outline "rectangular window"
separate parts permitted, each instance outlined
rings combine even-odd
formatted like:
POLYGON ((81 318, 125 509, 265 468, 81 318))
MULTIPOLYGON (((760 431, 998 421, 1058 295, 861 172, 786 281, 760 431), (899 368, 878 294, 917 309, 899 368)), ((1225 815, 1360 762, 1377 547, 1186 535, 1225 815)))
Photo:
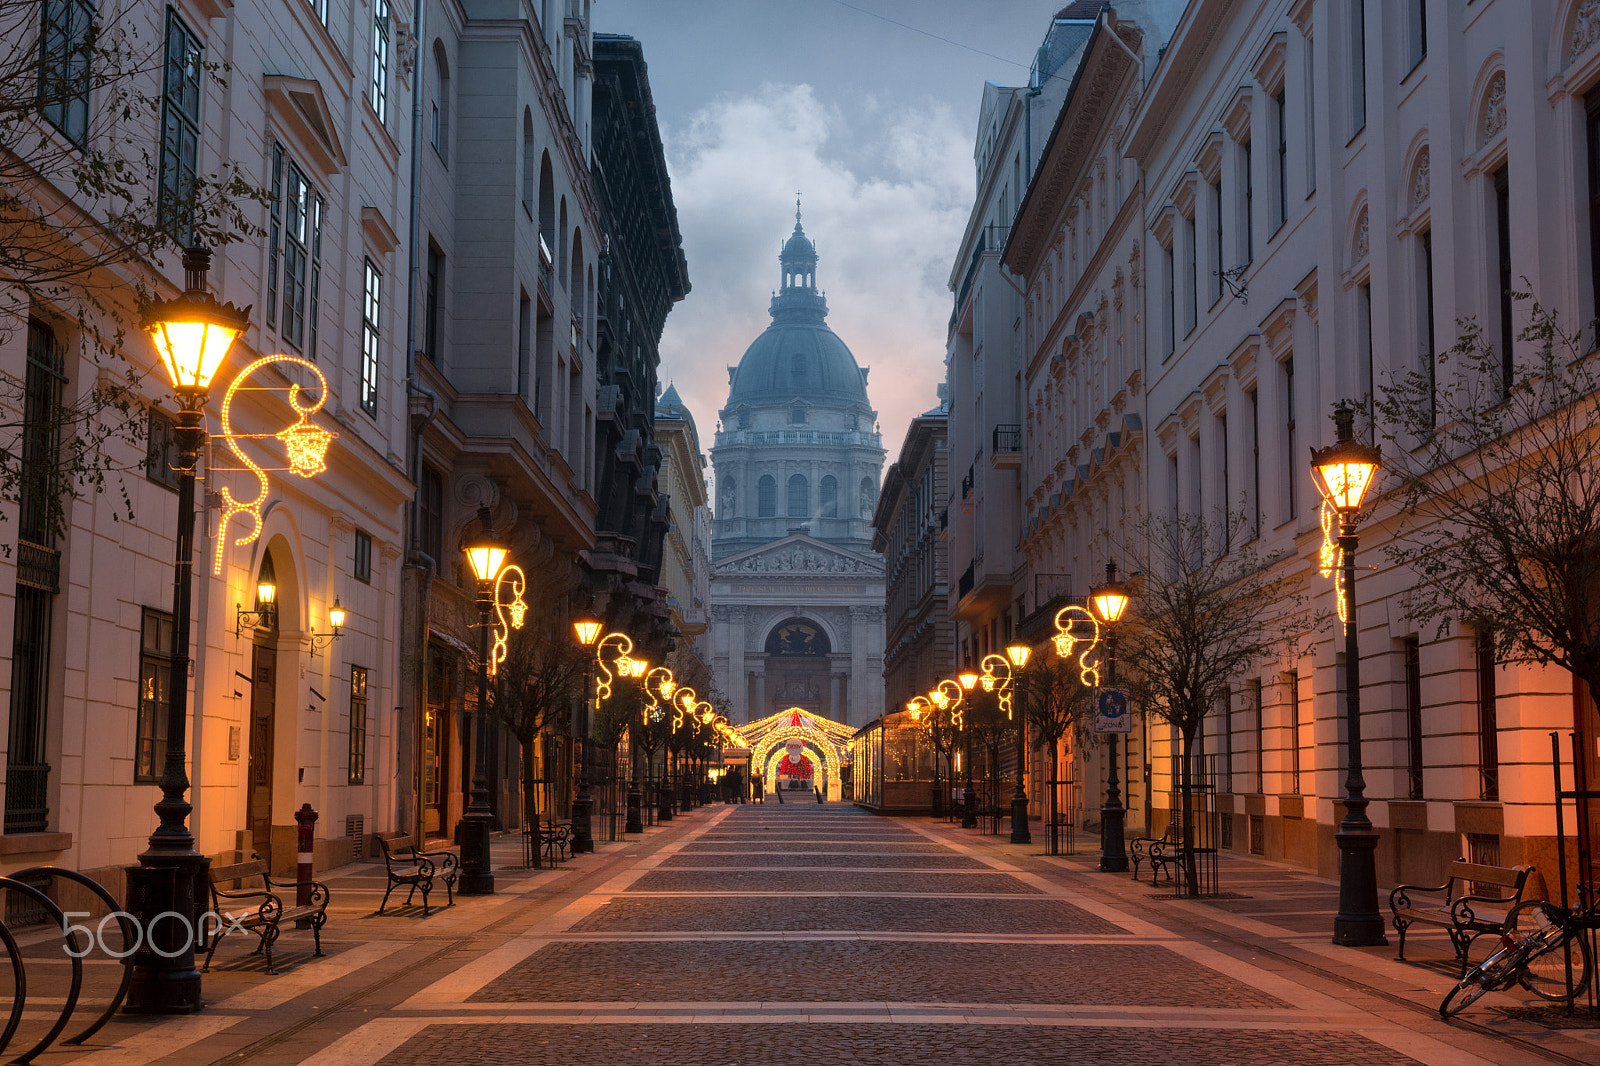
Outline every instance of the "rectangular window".
POLYGON ((1231 550, 1232 515, 1231 476, 1229 457, 1228 424, 1226 413, 1217 415, 1216 426, 1216 440, 1217 462, 1219 469, 1221 489, 1219 512, 1221 551, 1226 556, 1231 550))
POLYGON ((1185 268, 1186 331, 1192 331, 1197 324, 1198 294, 1197 263, 1197 239, 1195 218, 1192 213, 1184 218, 1185 268))
POLYGON ((1223 277, 1225 273, 1221 181, 1220 176, 1216 183, 1208 185, 1210 206, 1213 220, 1214 269, 1211 290, 1211 300, 1213 305, 1220 299, 1223 292, 1223 277))
POLYGON ((1246 393, 1250 414, 1250 433, 1251 485, 1249 506, 1250 522, 1250 531, 1253 539, 1260 537, 1261 525, 1261 466, 1259 406, 1258 389, 1252 388, 1246 393))
POLYGON ((1306 149, 1306 195, 1308 199, 1315 192, 1317 184, 1316 163, 1316 147, 1317 137, 1310 132, 1316 129, 1315 94, 1316 83, 1315 66, 1315 50, 1308 41, 1303 50, 1304 58, 1305 77, 1303 82, 1304 96, 1304 128, 1307 132, 1304 138, 1306 149))
POLYGON ((42 6, 41 53, 39 67, 38 101, 42 115, 71 141, 81 147, 86 143, 92 74, 91 64, 95 48, 95 5, 89 0, 44 0, 42 6))
POLYGON ((1301 717, 1299 683, 1299 675, 1297 671, 1290 671, 1286 676, 1286 686, 1288 694, 1287 715, 1288 727, 1286 744, 1290 760, 1290 778, 1291 794, 1303 795, 1301 744, 1301 717))
POLYGON ((1275 160, 1276 172, 1273 191, 1276 197, 1275 223, 1274 230, 1285 224, 1287 220, 1287 149, 1286 126, 1286 92, 1281 88, 1273 97, 1273 115, 1276 125, 1275 148, 1275 160))
POLYGON ((1426 380, 1430 417, 1430 421, 1435 417, 1437 405, 1437 389, 1435 348, 1436 342, 1434 308, 1434 272, 1431 230, 1421 232, 1418 239, 1420 323, 1420 370, 1426 380))
POLYGON ((1366 89, 1366 56, 1364 0, 1350 0, 1349 47, 1351 98, 1351 121, 1350 134, 1352 138, 1363 129, 1366 123, 1367 96, 1366 89))
POLYGON ((198 168, 199 115, 201 94, 202 50, 198 41, 169 6, 167 10, 162 110, 162 132, 159 174, 159 216, 180 243, 191 244, 194 183, 198 168))
POLYGON ((369 92, 371 102, 380 124, 387 124, 387 104, 388 100, 390 12, 387 0, 374 0, 374 15, 372 33, 372 79, 369 92))
POLYGON ((1586 114, 1586 145, 1588 173, 1589 230, 1589 255, 1591 274, 1591 314, 1600 316, 1600 87, 1595 87, 1584 98, 1586 114))
POLYGON ((1406 15, 1407 46, 1408 58, 1407 73, 1423 60, 1427 55, 1428 49, 1426 19, 1426 0, 1408 0, 1406 15))
POLYGON ((172 419, 154 408, 150 408, 147 413, 147 451, 145 465, 145 472, 148 479, 171 489, 176 489, 178 477, 174 465, 176 460, 173 434, 174 424, 172 419))
POLYGON ((269 252, 266 318, 268 328, 276 328, 279 287, 280 248, 282 228, 282 188, 285 159, 281 144, 273 142, 270 179, 269 252))
POLYGON ((1296 409, 1294 360, 1291 356, 1282 362, 1282 381, 1284 388, 1284 431, 1286 450, 1284 454, 1290 458, 1285 464, 1286 478, 1286 519, 1298 518, 1297 491, 1301 470, 1296 435, 1296 409))
POLYGON ((283 246, 284 274, 281 335, 286 344, 298 350, 305 349, 308 355, 315 356, 315 299, 310 300, 313 326, 310 345, 307 345, 306 324, 313 258, 319 237, 321 199, 298 166, 289 161, 286 166, 283 246))
MULTIPOLYGON (((1176 318, 1175 290, 1176 286, 1174 256, 1174 249, 1169 245, 1163 247, 1162 263, 1163 283, 1163 315, 1165 330, 1164 354, 1170 356, 1175 352, 1176 318)), ((1600 242, 1597 242, 1596 277, 1600 279, 1600 242)), ((1597 281, 1597 292, 1600 292, 1600 280, 1597 281)), ((1600 218, 1600 208, 1597 208, 1597 218, 1600 218)), ((1597 307, 1600 307, 1600 297, 1597 297, 1597 307)), ((1600 204, 1599 197, 1596 204, 1600 204)))
POLYGON ((378 399, 379 359, 379 347, 381 312, 382 276, 370 259, 364 259, 364 285, 362 331, 362 350, 360 406, 370 416, 376 416, 378 399))
MULTIPOLYGON (((1225 692, 1219 700, 1218 715, 1221 746, 1221 760, 1220 781, 1216 784, 1219 790, 1233 793, 1234 742, 1233 733, 1232 692, 1225 692)), ((1224 821, 1229 820, 1224 815, 1224 821)))
POLYGON ((418 495, 418 537, 420 549, 431 558, 435 572, 442 572, 443 530, 443 483, 441 474, 431 466, 424 465, 418 495))
POLYGON ((525 291, 520 294, 518 325, 518 394, 527 402, 532 403, 534 399, 530 396, 529 381, 532 372, 533 324, 532 301, 525 291))
POLYGON ((1480 757, 1480 798, 1484 800, 1499 800, 1498 732, 1496 678, 1496 659, 1492 634, 1482 633, 1475 638, 1475 662, 1477 674, 1478 716, 1480 757))
POLYGON ((168 709, 170 705, 175 638, 174 622, 171 614, 146 607, 143 611, 135 766, 135 783, 152 783, 158 781, 163 772, 166 754, 168 709))
POLYGON ((1254 727, 1255 765, 1254 793, 1265 794, 1265 739, 1262 683, 1259 678, 1250 678, 1247 684, 1248 696, 1250 701, 1254 727))
POLYGON ((370 583, 372 574, 372 551, 373 543, 370 534, 358 529, 354 534, 354 539, 352 573, 355 578, 364 583, 370 583))
POLYGON ((1408 799, 1419 800, 1424 799, 1423 769, 1422 712, 1420 656, 1420 640, 1414 636, 1401 641, 1404 665, 1407 759, 1408 799))
POLYGON ((1254 242, 1253 233, 1253 162, 1252 143, 1247 140, 1240 145, 1240 156, 1242 171, 1242 207, 1240 221, 1240 244, 1243 255, 1242 264, 1253 263, 1254 242))
POLYGON ((65 351, 52 328, 38 319, 29 319, 24 387, 18 493, 18 533, 21 540, 53 550, 62 515, 59 481, 63 393, 66 380, 65 351))
POLYGON ((311 8, 319 21, 326 25, 327 21, 327 0, 306 0, 307 5, 311 8))
POLYGON ((1358 354, 1358 370, 1361 376, 1357 389, 1362 397, 1373 398, 1375 385, 1371 288, 1369 282, 1358 286, 1356 291, 1357 313, 1357 340, 1360 347, 1358 354))
POLYGON ((350 671, 349 737, 348 754, 348 784, 359 785, 364 784, 367 745, 368 683, 368 672, 365 667, 352 665, 350 671))
POLYGON ((424 344, 423 351, 426 358, 437 366, 440 301, 444 267, 444 256, 430 241, 427 257, 425 284, 424 344))
POLYGON ((1496 250, 1499 321, 1501 396, 1510 396, 1513 377, 1513 328, 1512 295, 1513 285, 1510 240, 1510 221, 1508 167, 1502 166, 1492 176, 1496 230, 1496 250))

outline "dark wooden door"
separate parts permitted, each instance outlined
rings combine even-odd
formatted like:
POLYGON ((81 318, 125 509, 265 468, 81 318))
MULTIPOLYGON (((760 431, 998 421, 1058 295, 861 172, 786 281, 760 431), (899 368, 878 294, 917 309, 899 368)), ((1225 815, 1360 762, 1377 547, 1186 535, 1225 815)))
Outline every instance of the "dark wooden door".
POLYGON ((247 798, 249 823, 255 852, 271 867, 272 792, 276 673, 276 649, 256 645, 253 649, 253 682, 251 690, 249 764, 247 774, 247 798))
MULTIPOLYGON (((1583 756, 1587 780, 1581 783, 1591 794, 1600 793, 1600 711, 1587 685, 1581 680, 1574 678, 1575 727, 1582 732, 1584 740, 1583 756)), ((1590 869, 1582 873, 1590 885, 1600 885, 1600 798, 1592 798, 1585 804, 1582 800, 1578 804, 1580 823, 1575 831, 1587 837, 1580 837, 1581 844, 1586 844, 1590 860, 1590 869), (1582 821, 1586 806, 1588 819, 1582 821)), ((1570 752, 1563 750, 1562 754, 1565 758, 1570 752)))

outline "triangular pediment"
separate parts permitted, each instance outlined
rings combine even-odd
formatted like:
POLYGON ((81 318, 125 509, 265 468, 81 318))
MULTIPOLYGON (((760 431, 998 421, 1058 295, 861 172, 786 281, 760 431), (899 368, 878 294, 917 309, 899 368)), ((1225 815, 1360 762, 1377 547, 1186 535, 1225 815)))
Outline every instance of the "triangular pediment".
POLYGON ((880 557, 849 551, 816 539, 804 533, 793 533, 779 540, 750 549, 717 562, 714 566, 715 577, 737 576, 745 573, 807 575, 847 574, 878 576, 884 575, 884 563, 880 557))

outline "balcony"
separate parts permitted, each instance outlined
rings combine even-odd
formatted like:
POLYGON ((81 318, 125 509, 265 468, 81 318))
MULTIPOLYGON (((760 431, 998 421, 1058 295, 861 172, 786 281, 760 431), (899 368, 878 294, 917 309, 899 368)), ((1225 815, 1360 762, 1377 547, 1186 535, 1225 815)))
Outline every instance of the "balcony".
POLYGON ((1022 428, 1020 424, 1002 423, 994 427, 992 437, 991 465, 994 470, 1005 469, 1020 470, 1022 465, 1022 428))
POLYGON ((961 483, 961 509, 963 513, 971 514, 974 510, 973 490, 975 483, 975 477, 974 468, 970 466, 961 483))
POLYGON ((964 598, 971 593, 975 583, 975 562, 969 564, 958 580, 958 600, 964 598))
POLYGON ((1020 623, 1018 632, 1023 639, 1031 642, 1046 639, 1054 633, 1053 622, 1056 612, 1070 603, 1082 601, 1073 595, 1072 575, 1065 573, 1038 573, 1033 575, 1033 590, 1032 601, 1034 608, 1020 623))

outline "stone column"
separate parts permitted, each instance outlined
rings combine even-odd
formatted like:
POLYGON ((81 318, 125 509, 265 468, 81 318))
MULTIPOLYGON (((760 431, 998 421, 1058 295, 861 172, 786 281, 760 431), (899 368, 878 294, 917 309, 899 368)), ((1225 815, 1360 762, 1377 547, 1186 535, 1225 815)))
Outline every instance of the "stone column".
POLYGON ((750 721, 765 717, 768 713, 765 688, 765 668, 764 663, 762 669, 754 673, 755 682, 756 704, 750 711, 750 721))
MULTIPOLYGON (((749 691, 745 660, 745 627, 747 611, 742 607, 732 607, 723 610, 723 625, 726 642, 728 695, 740 705, 733 710, 744 712, 743 721, 749 721, 753 717, 749 712, 749 691)), ((735 715, 730 715, 730 721, 739 721, 735 715)))
POLYGON ((840 675, 830 670, 829 685, 829 717, 834 721, 842 721, 840 714, 840 675))

